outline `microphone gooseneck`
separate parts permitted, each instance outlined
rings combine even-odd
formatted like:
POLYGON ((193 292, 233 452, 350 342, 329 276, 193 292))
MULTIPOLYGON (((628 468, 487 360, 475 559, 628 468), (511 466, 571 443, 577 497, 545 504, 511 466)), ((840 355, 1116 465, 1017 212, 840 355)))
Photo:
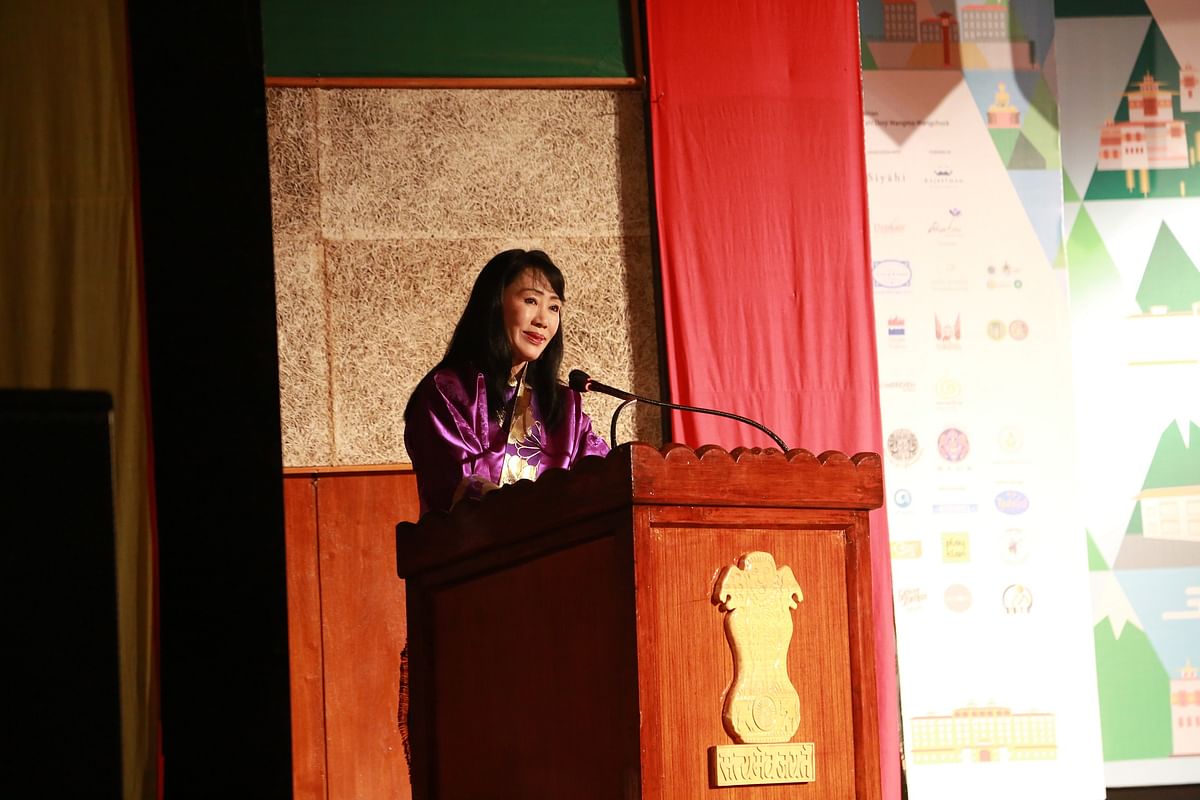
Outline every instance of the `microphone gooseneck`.
POLYGON ((762 424, 749 418, 728 412, 661 401, 636 395, 626 391, 609 386, 594 380, 581 370, 575 369, 569 373, 568 382, 571 388, 581 393, 596 391, 625 401, 614 412, 610 427, 611 447, 617 447, 616 427, 618 415, 628 405, 634 402, 642 402, 661 407, 697 413, 704 413, 731 419, 751 426, 764 433, 777 444, 781 452, 788 453, 788 448, 779 436, 762 424))

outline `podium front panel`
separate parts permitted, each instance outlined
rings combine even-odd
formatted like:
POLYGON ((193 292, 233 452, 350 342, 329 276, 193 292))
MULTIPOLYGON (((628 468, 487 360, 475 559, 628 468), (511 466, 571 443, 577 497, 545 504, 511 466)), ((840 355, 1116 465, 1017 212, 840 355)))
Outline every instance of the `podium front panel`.
POLYGON ((461 562, 455 570, 427 575, 409 583, 410 626, 419 617, 428 650, 412 649, 412 725, 425 727, 413 736, 414 796, 426 798, 497 798, 607 800, 638 797, 637 695, 628 510, 620 524, 595 525, 595 531, 567 540, 561 530, 550 539, 568 544, 532 552, 519 546, 461 562))
MULTIPOLYGON (((664 798, 851 798, 856 798, 853 640, 851 607, 857 587, 857 545, 865 530, 862 513, 818 510, 679 507, 637 508, 635 552, 639 626, 638 655, 642 717, 642 796, 664 798), (720 789, 714 786, 709 748, 738 742, 723 723, 723 709, 734 677, 734 660, 721 607, 714 599, 714 586, 724 570, 749 553, 769 553, 782 574, 793 576, 802 598, 790 612, 793 631, 786 652, 786 674, 799 698, 799 716, 790 743, 812 743, 812 769, 810 782, 769 784, 771 769, 764 769, 763 756, 773 760, 773 744, 749 749, 758 765, 745 761, 730 771, 750 784, 720 789)), ((769 717, 780 710, 769 697, 760 699, 753 713, 769 717)), ((747 610, 749 600, 734 603, 747 610)))

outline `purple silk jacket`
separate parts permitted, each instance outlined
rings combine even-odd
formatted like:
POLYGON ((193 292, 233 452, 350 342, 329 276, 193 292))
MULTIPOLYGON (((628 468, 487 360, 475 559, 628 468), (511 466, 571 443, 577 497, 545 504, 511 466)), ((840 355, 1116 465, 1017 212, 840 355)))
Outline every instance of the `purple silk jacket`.
MULTIPOLYGON (((414 391, 404 433, 405 444, 415 470, 422 514, 432 510, 450 510, 457 488, 468 478, 500 484, 506 455, 521 457, 526 473, 539 475, 550 468, 569 468, 585 455, 606 455, 610 448, 593 430, 590 418, 582 411, 580 393, 563 386, 564 413, 556 430, 547 434, 534 397, 530 408, 534 422, 530 433, 521 442, 509 443, 506 429, 488 409, 484 375, 476 372, 473 382, 464 382, 454 369, 444 368, 428 374, 414 391)), ((511 407, 516 388, 510 387, 504 398, 507 407, 511 407)), ((468 486, 467 496, 479 496, 468 486)))

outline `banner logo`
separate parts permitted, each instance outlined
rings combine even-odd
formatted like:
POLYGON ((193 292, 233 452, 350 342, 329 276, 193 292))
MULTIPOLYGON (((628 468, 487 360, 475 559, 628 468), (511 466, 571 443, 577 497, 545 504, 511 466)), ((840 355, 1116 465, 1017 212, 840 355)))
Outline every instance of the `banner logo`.
POLYGON ((949 610, 958 613, 962 613, 966 611, 971 607, 972 601, 972 596, 970 591, 965 585, 959 584, 954 584, 947 587, 944 593, 944 603, 949 610))
POLYGON ((897 259, 881 259, 873 262, 873 278, 875 287, 883 289, 897 289, 910 288, 913 272, 909 261, 897 259))
POLYGON ((912 560, 919 559, 922 554, 922 543, 918 540, 907 540, 903 541, 893 540, 890 543, 891 559, 895 560, 912 560))
POLYGON ((1005 490, 996 495, 995 500, 995 507, 1002 513, 1010 515, 1018 515, 1027 511, 1030 504, 1028 497, 1022 492, 1015 490, 1005 490))
POLYGON ((1021 584, 1012 584, 1004 590, 1002 597, 1003 606, 1008 614, 1026 614, 1030 612, 1033 604, 1033 596, 1029 588, 1021 584))
POLYGON ((1032 547, 1032 541, 1025 530, 1013 528, 1004 531, 1001 536, 1001 541, 1003 549, 1003 558, 1006 563, 1013 564, 1023 563, 1028 557, 1032 547))
POLYGON ((942 543, 942 563, 965 563, 970 562, 969 534, 965 532, 955 532, 951 533, 942 533, 941 537, 942 543))
POLYGON ((951 463, 957 463, 966 458, 970 450, 968 437, 962 430, 955 428, 948 428, 939 435, 937 441, 938 450, 943 459, 951 463))
POLYGON ((961 314, 956 314, 953 320, 935 314, 935 337, 940 349, 959 349, 961 345, 962 332, 961 321, 961 314))
POLYGON ((888 454, 899 466, 909 466, 919 458, 920 452, 918 440, 914 432, 908 429, 902 428, 894 431, 889 435, 886 444, 888 454))
POLYGON ((921 588, 910 588, 900 589, 897 593, 897 603, 904 611, 912 611, 924 609, 927 599, 927 595, 921 588))

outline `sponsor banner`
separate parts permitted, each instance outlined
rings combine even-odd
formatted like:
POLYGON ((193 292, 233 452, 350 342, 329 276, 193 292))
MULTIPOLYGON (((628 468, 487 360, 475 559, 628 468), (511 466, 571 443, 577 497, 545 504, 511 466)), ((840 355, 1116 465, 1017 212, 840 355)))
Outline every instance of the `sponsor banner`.
MULTIPOLYGON (((1101 800, 1105 797, 1088 569, 1078 489, 1068 299, 1057 254, 1061 236, 1062 183, 1033 198, 1047 184, 1024 173, 1059 171, 1057 137, 1042 124, 1032 96, 1045 83, 1038 64, 1028 59, 1032 44, 1006 48, 976 43, 946 49, 981 72, 939 67, 942 47, 922 38, 921 19, 913 17, 910 40, 905 16, 920 4, 880 3, 878 41, 867 31, 870 1, 863 2, 865 49, 881 62, 864 72, 868 189, 886 472, 909 798, 920 800, 1030 796, 1101 800), (1048 227, 1036 215, 1052 214, 1048 227), (911 68, 929 59, 929 70, 911 68)), ((1007 5, 961 5, 959 43, 991 18, 1009 20, 1007 5)), ((1022 35, 1046 37, 1050 31, 1026 27, 1022 35)))

